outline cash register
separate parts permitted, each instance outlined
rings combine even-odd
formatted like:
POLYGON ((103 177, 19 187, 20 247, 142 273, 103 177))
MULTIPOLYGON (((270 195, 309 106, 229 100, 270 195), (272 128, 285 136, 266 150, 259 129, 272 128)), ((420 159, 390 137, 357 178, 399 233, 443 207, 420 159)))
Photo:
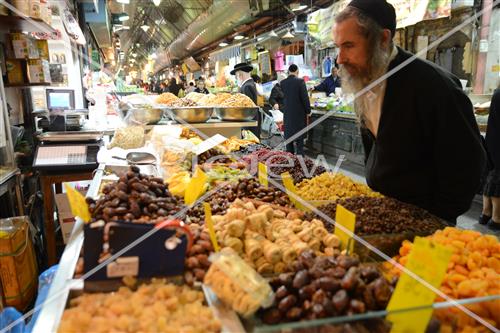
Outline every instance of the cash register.
POLYGON ((48 114, 41 117, 37 125, 45 131, 37 137, 40 143, 36 149, 33 165, 35 169, 48 171, 85 170, 93 169, 97 168, 97 154, 102 144, 102 133, 98 132, 79 132, 86 116, 84 110, 75 110, 75 104, 74 91, 66 89, 47 89, 46 92, 48 114))

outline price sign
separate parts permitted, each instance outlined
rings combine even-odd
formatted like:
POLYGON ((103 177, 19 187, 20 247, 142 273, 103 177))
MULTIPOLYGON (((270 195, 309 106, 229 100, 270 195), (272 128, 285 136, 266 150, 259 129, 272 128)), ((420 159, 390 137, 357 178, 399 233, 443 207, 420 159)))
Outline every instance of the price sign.
POLYGON ((260 162, 258 164, 258 179, 260 184, 265 187, 268 187, 268 173, 267 166, 264 164, 260 162))
POLYGON ((347 249, 350 254, 354 253, 353 252, 354 246, 354 242, 350 241, 352 236, 345 231, 341 228, 336 226, 338 225, 342 226, 354 235, 355 227, 356 215, 342 206, 337 204, 335 221, 336 225, 335 230, 335 235, 337 235, 341 241, 342 249, 347 249))
POLYGON ((189 205, 193 204, 206 190, 205 184, 207 183, 208 177, 198 166, 195 171, 192 178, 187 186, 184 197, 185 203, 189 205))
POLYGON ((210 238, 215 251, 217 253, 220 249, 216 236, 213 223, 212 217, 211 208, 209 203, 204 202, 203 204, 204 208, 205 216, 205 223, 208 229, 210 238))
MULTIPOLYGON (((429 308, 392 314, 388 315, 388 319, 393 323, 391 332, 395 333, 398 332, 419 333, 425 331, 430 320, 433 310, 430 306, 434 301, 436 297, 435 293, 419 281, 411 276, 403 272, 400 278, 389 303, 387 307, 388 312, 401 309, 428 306, 429 308)), ((424 281, 435 288, 439 288, 445 276, 448 264, 450 260, 452 253, 451 249, 441 245, 430 242, 428 239, 416 237, 405 267, 424 281)))
POLYGON ((86 201, 84 196, 79 192, 70 186, 69 184, 65 183, 65 188, 70 206, 72 214, 81 218, 85 222, 89 222, 91 219, 91 215, 89 211, 88 205, 86 201))

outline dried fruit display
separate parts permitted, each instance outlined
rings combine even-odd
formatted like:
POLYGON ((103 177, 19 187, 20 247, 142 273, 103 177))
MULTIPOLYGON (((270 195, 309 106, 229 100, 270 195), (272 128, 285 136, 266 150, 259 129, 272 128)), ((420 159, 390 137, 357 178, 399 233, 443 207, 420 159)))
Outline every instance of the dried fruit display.
POLYGON ((185 268, 184 279, 187 284, 191 286, 196 282, 203 282, 205 275, 211 264, 208 259, 210 254, 214 251, 208 232, 203 230, 201 225, 192 224, 188 226, 193 236, 193 245, 187 254, 185 262, 185 268))
POLYGON ((152 283, 139 286, 136 292, 122 286, 116 293, 101 293, 85 294, 70 301, 70 308, 65 310, 57 332, 186 332, 221 332, 221 324, 213 315, 211 309, 204 304, 204 296, 202 292, 194 290, 186 286, 179 286, 172 284, 168 284, 163 280, 157 280, 153 279, 152 283))
MULTIPOLYGON (((460 299, 492 295, 500 295, 500 242, 494 235, 483 235, 476 231, 448 227, 443 230, 439 230, 427 238, 434 242, 447 246, 453 250, 453 254, 440 290, 448 296, 454 299, 460 299)), ((488 329, 457 308, 449 308, 435 311, 435 315, 441 322, 441 332, 490 332, 488 329)), ((500 300, 492 301, 466 305, 467 308, 492 324, 497 328, 500 328, 500 300)), ((406 240, 400 250, 400 254, 396 259, 400 264, 405 265, 413 244, 406 240)), ((386 262, 389 276, 399 276, 400 270, 386 262)), ((436 301, 444 301, 439 296, 436 301)))
POLYGON ((282 274, 272 280, 271 284, 275 293, 275 301, 272 307, 263 311, 260 315, 263 322, 270 325, 285 322, 316 319, 336 316, 356 314, 385 309, 392 294, 393 288, 377 267, 370 265, 360 265, 358 258, 342 255, 336 257, 328 256, 315 256, 312 251, 304 251, 291 266, 290 271, 282 274))

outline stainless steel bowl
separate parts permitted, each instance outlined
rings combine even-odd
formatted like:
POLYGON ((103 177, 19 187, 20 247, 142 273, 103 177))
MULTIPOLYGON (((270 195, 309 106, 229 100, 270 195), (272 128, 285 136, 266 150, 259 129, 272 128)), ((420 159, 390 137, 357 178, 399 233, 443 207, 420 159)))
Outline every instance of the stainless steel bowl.
POLYGON ((168 113, 171 119, 178 122, 197 123, 207 122, 211 117, 213 113, 213 107, 194 107, 187 107, 169 108, 168 113))
POLYGON ((141 124, 156 124, 162 119, 163 113, 162 109, 150 106, 143 106, 139 107, 135 106, 133 108, 127 109, 119 109, 123 119, 128 118, 128 121, 133 123, 135 122, 141 124))
POLYGON ((259 112, 258 107, 251 108, 241 107, 215 107, 215 113, 218 118, 225 121, 250 121, 254 120, 255 116, 259 112))

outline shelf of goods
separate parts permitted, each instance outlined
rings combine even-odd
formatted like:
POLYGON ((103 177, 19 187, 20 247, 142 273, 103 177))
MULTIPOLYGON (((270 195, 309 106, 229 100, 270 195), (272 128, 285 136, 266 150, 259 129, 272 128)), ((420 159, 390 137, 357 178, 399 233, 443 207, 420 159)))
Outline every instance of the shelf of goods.
POLYGON ((14 30, 18 31, 39 32, 43 32, 48 34, 52 34, 56 31, 42 19, 10 15, 8 16, 1 16, 0 23, 0 30, 14 30))
MULTIPOLYGON (((412 241, 419 236, 448 247, 454 252, 440 289, 442 293, 428 309, 434 309, 431 323, 445 332, 481 332, 486 328, 463 313, 445 297, 455 299, 495 328, 500 326, 500 243, 496 237, 444 226, 440 220, 421 209, 381 195, 341 174, 332 174, 321 168, 311 175, 288 165, 275 166, 293 156, 267 149, 262 145, 231 138, 197 159, 197 164, 207 175, 205 201, 211 207, 213 230, 205 226, 205 211, 201 203, 189 208, 184 201, 191 179, 199 176, 200 172, 191 172, 193 165, 185 162, 190 159, 172 142, 167 144, 157 166, 99 166, 88 192, 87 202, 91 216, 89 223, 77 220, 47 298, 55 300, 44 305, 33 331, 180 331, 251 331, 256 332, 309 331, 314 328, 335 332, 389 332, 391 328, 386 308, 401 273, 398 269, 355 244, 353 255, 343 252, 344 245, 330 222, 339 204, 357 214, 355 233, 404 266, 413 248, 412 241), (297 195, 319 209, 306 212, 296 209, 285 192, 273 186, 277 180, 270 176, 268 188, 253 178, 252 160, 268 164, 270 174, 288 172, 292 175, 297 195), (126 251, 121 258, 96 271, 94 267, 121 250, 132 241, 146 234, 151 238, 126 251), (210 157, 225 151, 227 157, 217 163, 209 163, 210 157), (122 287, 115 293, 106 293, 122 282, 131 287, 122 287), (120 275, 134 274, 142 284, 137 287, 135 278, 120 275), (160 276, 159 280, 148 281, 151 276, 160 276), (172 221, 173 216, 187 224, 172 221), (123 268, 129 273, 116 274, 123 268), (215 254, 216 246, 223 248, 215 254), (195 316, 203 319, 193 322, 195 316), (83 248, 83 265, 80 257, 83 248)), ((397 310, 410 316, 419 316, 420 307, 397 310)), ((184 132, 184 141, 193 140, 193 133, 184 132)), ((312 168, 311 161, 307 159, 305 166, 312 168)))

